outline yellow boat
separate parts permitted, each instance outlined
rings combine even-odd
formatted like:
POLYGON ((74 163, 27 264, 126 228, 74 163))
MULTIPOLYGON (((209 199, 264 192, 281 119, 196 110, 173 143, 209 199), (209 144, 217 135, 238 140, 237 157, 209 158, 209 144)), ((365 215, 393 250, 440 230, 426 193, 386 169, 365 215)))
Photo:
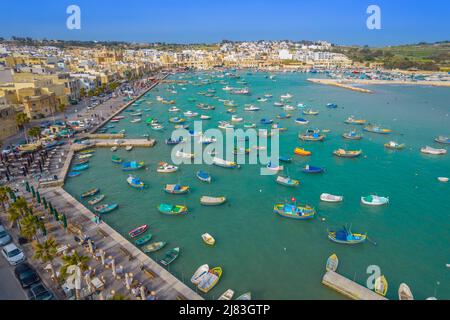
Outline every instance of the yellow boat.
POLYGON ((312 153, 311 152, 306 150, 302 148, 296 148, 294 151, 294 152, 296 155, 305 156, 310 156, 312 153))
POLYGON ((40 148, 42 146, 41 142, 36 142, 38 143, 34 143, 28 144, 20 145, 18 149, 23 152, 33 152, 40 148))
POLYGON ((386 296, 388 288, 388 283, 384 275, 382 275, 375 280, 374 289, 377 294, 384 296, 386 296))
POLYGON ((198 289, 203 292, 207 293, 217 284, 221 277, 223 272, 221 267, 217 267, 216 268, 210 269, 208 273, 202 277, 201 281, 198 285, 198 289))
POLYGON ((216 241, 215 240, 209 233, 206 233, 202 235, 202 238, 205 244, 212 246, 214 245, 216 241))

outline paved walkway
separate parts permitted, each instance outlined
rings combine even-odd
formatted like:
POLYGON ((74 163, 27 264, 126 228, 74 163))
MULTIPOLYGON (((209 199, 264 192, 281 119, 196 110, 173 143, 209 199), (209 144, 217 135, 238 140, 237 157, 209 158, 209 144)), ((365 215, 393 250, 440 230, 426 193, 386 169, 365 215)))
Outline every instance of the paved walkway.
POLYGON ((0 257, 0 300, 23 300, 28 299, 24 291, 19 283, 15 277, 14 272, 14 267, 9 265, 9 264, 1 254, 0 257))

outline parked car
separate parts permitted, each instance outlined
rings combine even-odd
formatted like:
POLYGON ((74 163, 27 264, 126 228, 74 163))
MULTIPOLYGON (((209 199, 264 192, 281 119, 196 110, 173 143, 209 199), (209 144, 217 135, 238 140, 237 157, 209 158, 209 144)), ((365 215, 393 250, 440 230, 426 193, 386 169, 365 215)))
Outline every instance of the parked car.
POLYGON ((32 286, 31 286, 27 293, 28 298, 31 300, 54 300, 54 296, 42 283, 38 283, 32 286))
POLYGON ((40 278, 36 271, 27 263, 23 263, 17 266, 16 265, 14 272, 16 277, 20 283, 23 288, 27 288, 36 283, 40 282, 40 278))
POLYGON ((11 238, 11 237, 2 225, 0 225, 0 246, 4 246, 10 243, 12 239, 11 238))
POLYGON ((17 247, 14 243, 10 243, 2 248, 2 254, 11 265, 17 265, 25 261, 27 259, 26 258, 22 250, 17 247))

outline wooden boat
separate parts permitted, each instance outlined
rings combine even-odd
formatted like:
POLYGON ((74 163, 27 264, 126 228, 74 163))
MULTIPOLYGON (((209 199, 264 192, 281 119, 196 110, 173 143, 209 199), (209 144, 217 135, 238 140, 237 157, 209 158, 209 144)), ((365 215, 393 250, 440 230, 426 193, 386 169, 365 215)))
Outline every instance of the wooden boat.
POLYGON ((200 200, 201 205, 208 206, 218 206, 223 204, 227 201, 226 197, 216 197, 202 196, 200 200))
POLYGON ((133 146, 126 146, 125 150, 128 151, 132 151, 133 150, 133 146))
POLYGON ((198 268, 191 278, 191 283, 197 286, 200 282, 203 277, 208 273, 210 269, 208 264, 204 264, 198 268))
POLYGON ((96 195, 100 190, 101 189, 95 188, 93 189, 92 189, 86 192, 81 195, 82 198, 85 198, 96 195))
POLYGON ((281 185, 287 186, 290 187, 296 187, 300 185, 300 182, 297 180, 291 179, 290 177, 282 176, 277 176, 276 182, 281 185))
POLYGON ((445 136, 440 136, 436 138, 435 137, 435 141, 442 144, 450 144, 450 138, 445 136))
POLYGON ((136 189, 142 190, 146 187, 144 182, 143 182, 138 178, 134 176, 130 175, 129 175, 127 179, 127 183, 132 187, 136 189))
POLYGON ((367 121, 362 119, 356 119, 352 116, 350 117, 346 120, 345 119, 345 123, 349 124, 358 125, 363 125, 367 123, 367 121))
POLYGON ((223 272, 221 267, 217 267, 209 270, 208 274, 207 275, 203 276, 200 282, 197 287, 198 287, 198 289, 204 293, 207 293, 217 284, 221 277, 223 272))
POLYGON ((152 243, 141 248, 144 253, 148 253, 155 252, 163 248, 167 243, 165 242, 154 242, 156 243, 152 243))
POLYGON ((309 110, 304 110, 302 111, 303 115, 314 115, 314 116, 319 114, 319 111, 315 111, 311 109, 307 109, 309 110))
POLYGON ((325 135, 321 134, 320 131, 321 130, 312 130, 310 129, 305 132, 306 133, 300 134, 299 135, 299 139, 303 140, 304 141, 322 141, 325 139, 325 135))
POLYGON ((343 149, 339 149, 335 151, 332 153, 336 156, 344 158, 354 158, 358 157, 362 154, 362 150, 356 151, 348 151, 343 149))
POLYGON ((233 290, 229 289, 227 291, 220 296, 218 300, 224 300, 228 301, 232 299, 234 295, 235 292, 233 290))
POLYGON ((302 148, 296 148, 294 151, 294 152, 296 155, 305 156, 310 156, 312 153, 311 152, 306 150, 302 148))
POLYGON ((180 205, 162 204, 161 203, 158 207, 159 212, 163 214, 172 215, 183 215, 188 213, 188 208, 184 206, 180 205))
POLYGON ((414 298, 409 286, 404 283, 400 284, 398 292, 399 300, 414 300, 414 298))
POLYGON ((373 125, 369 125, 365 127, 364 126, 363 130, 368 132, 380 134, 388 134, 392 133, 392 130, 380 127, 380 126, 373 125))
POLYGON ((125 171, 135 171, 141 169, 143 169, 145 166, 145 162, 141 161, 143 162, 131 161, 133 162, 126 162, 122 164, 122 170, 125 171))
POLYGON ((94 208, 94 210, 98 213, 102 214, 106 214, 111 212, 117 209, 120 206, 117 204, 103 204, 105 205, 101 205, 94 208))
POLYGON ((149 242, 152 238, 152 234, 149 234, 139 239, 134 242, 136 246, 141 246, 149 242))
POLYGON ((189 192, 189 186, 182 186, 178 184, 166 184, 164 188, 164 190, 166 193, 179 195, 181 194, 185 194, 189 192))
POLYGON ((73 171, 83 171, 89 169, 89 164, 83 164, 81 165, 77 165, 73 167, 73 171))
POLYGON ((85 159, 78 161, 73 164, 75 165, 80 165, 89 163, 91 161, 88 159, 85 159))
POLYGON ((384 275, 382 275, 375 280, 374 287, 375 292, 380 295, 385 296, 386 296, 388 289, 388 283, 384 275))
POLYGON ((359 134, 358 135, 356 131, 349 131, 351 132, 344 133, 343 136, 345 139, 352 140, 360 140, 364 137, 363 136, 359 134))
POLYGON ((304 169, 302 171, 305 173, 310 173, 314 174, 323 173, 325 172, 325 168, 318 167, 307 165, 306 165, 304 169))
POLYGON ((202 171, 198 171, 196 175, 198 179, 204 182, 206 182, 211 183, 212 179, 211 175, 209 173, 202 171))
POLYGON ((309 121, 305 119, 301 118, 298 118, 294 121, 298 124, 304 125, 309 124, 309 121))
POLYGON ((140 226, 130 231, 128 234, 131 238, 135 238, 141 235, 145 232, 146 232, 149 226, 146 224, 141 226, 140 226))
POLYGON ((362 197, 361 198, 361 203, 366 205, 375 206, 380 206, 385 205, 389 203, 389 198, 387 197, 381 197, 374 195, 368 195, 370 196, 362 197))
POLYGON ((87 202, 91 205, 95 205, 99 203, 104 200, 105 196, 106 195, 100 195, 96 197, 89 201, 87 202))
POLYGON ((252 300, 252 297, 250 292, 246 292, 248 293, 245 293, 237 298, 235 299, 238 300, 252 300))
POLYGON ((88 159, 94 156, 92 155, 94 154, 81 154, 83 155, 78 155, 78 156, 77 158, 81 160, 82 159, 88 159))
POLYGON ((336 272, 336 271, 338 267, 339 262, 338 258, 336 254, 332 254, 328 259, 326 265, 326 271, 332 271, 336 272))
POLYGON ((87 154, 91 154, 95 153, 96 150, 94 149, 86 149, 88 150, 83 150, 78 152, 78 154, 82 154, 80 155, 87 154))
POLYGON ((449 178, 447 177, 438 177, 438 180, 441 182, 445 183, 449 181, 449 178))
POLYGON ((446 149, 438 149, 427 146, 423 148, 422 147, 421 152, 425 154, 436 155, 444 155, 448 152, 447 151, 446 149))
POLYGON ((334 230, 328 231, 328 237, 331 241, 342 244, 357 244, 365 242, 367 239, 367 235, 358 233, 354 233, 345 227, 342 229, 338 230, 334 230))
POLYGON ((395 150, 399 150, 404 149, 405 145, 406 144, 400 144, 396 142, 392 141, 389 142, 383 145, 386 147, 386 148, 395 150))
POLYGON ((316 213, 314 208, 308 205, 297 205, 282 203, 284 204, 276 204, 274 207, 274 213, 276 213, 283 217, 300 220, 305 220, 314 218, 315 214, 316 213))
POLYGON ((323 193, 322 195, 321 193, 320 199, 321 201, 333 203, 342 202, 343 200, 343 196, 338 196, 325 193, 323 193))
POLYGON ((77 177, 81 175, 81 172, 75 171, 70 172, 68 173, 68 177, 71 178, 77 177))
POLYGON ((204 243, 210 246, 213 246, 214 245, 216 241, 215 241, 214 237, 213 237, 208 233, 206 233, 201 236, 203 241, 204 241, 204 243))
POLYGON ((115 155, 113 155, 111 160, 112 160, 113 163, 120 164, 123 162, 123 159, 115 155))
POLYGON ((166 252, 164 258, 160 260, 160 263, 165 266, 167 266, 174 262, 178 257, 180 253, 180 249, 181 248, 177 247, 166 252))
POLYGON ((238 166, 237 163, 230 161, 224 160, 216 157, 214 158, 213 159, 213 164, 217 166, 225 168, 229 168, 233 169, 235 168, 239 168, 239 164, 238 166))
POLYGON ((178 171, 178 167, 164 162, 160 162, 162 163, 159 163, 159 167, 157 168, 157 172, 160 173, 173 173, 177 171, 178 171))

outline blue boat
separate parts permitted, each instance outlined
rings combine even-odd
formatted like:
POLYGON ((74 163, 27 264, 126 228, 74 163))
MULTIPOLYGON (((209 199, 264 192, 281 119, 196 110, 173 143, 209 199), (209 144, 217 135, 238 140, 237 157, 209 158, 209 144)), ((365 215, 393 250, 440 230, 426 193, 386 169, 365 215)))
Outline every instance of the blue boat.
POLYGON ((365 242, 367 240, 367 236, 366 234, 354 233, 350 230, 345 227, 342 228, 344 229, 336 230, 328 230, 328 237, 331 241, 342 244, 357 244, 365 242))
POLYGON ((289 163, 291 163, 293 159, 289 157, 285 156, 280 156, 279 159, 280 162, 289 163))
POLYGON ((73 172, 68 173, 68 177, 70 178, 77 177, 82 174, 80 173, 82 172, 75 171, 71 171, 73 172))
POLYGON ((435 141, 442 144, 450 144, 450 138, 445 136, 440 136, 436 138, 435 141))
POLYGON ((179 144, 183 142, 183 137, 179 137, 178 139, 174 139, 170 138, 166 140, 166 144, 169 145, 175 145, 179 144))
POLYGON ((94 210, 98 213, 102 214, 106 214, 111 212, 118 208, 118 204, 104 204, 106 205, 101 205, 94 208, 94 210))
POLYGON ((264 125, 268 125, 273 124, 273 120, 269 119, 261 119, 260 123, 264 125))
POLYGON ((133 171, 138 170, 144 168, 145 164, 144 162, 139 162, 133 161, 131 162, 127 162, 123 163, 122 168, 123 171, 133 171))
POLYGON ((212 179, 211 175, 203 171, 198 171, 197 174, 197 178, 202 181, 205 182, 211 183, 212 179))
POLYGON ((328 107, 326 108, 335 109, 339 106, 337 104, 333 103, 328 103, 326 106, 328 107))
POLYGON ((80 164, 82 165, 77 165, 73 167, 73 171, 80 171, 87 170, 89 168, 89 164, 80 164))
POLYGON ((304 169, 302 171, 305 173, 312 173, 316 174, 325 172, 325 168, 310 166, 311 165, 306 165, 304 169))
POLYGON ((145 189, 146 186, 145 186, 144 182, 143 182, 138 178, 131 175, 127 178, 127 183, 132 187, 141 190, 145 189))
POLYGON ((305 124, 303 125, 309 124, 309 121, 303 118, 298 118, 294 121, 299 124, 305 124))

